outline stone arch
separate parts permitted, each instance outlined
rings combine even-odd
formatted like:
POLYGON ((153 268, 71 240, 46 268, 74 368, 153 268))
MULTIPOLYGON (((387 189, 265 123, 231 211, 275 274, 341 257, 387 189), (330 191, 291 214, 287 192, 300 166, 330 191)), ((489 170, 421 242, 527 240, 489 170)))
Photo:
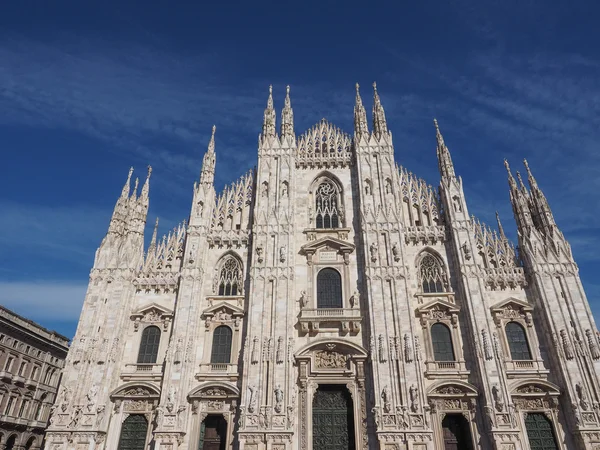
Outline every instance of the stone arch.
POLYGON ((133 381, 124 384, 118 387, 112 391, 109 395, 110 399, 117 398, 122 398, 133 397, 142 395, 160 397, 160 390, 157 386, 153 384, 148 382, 138 381, 133 381), (144 389, 148 393, 142 393, 142 391, 138 389, 137 393, 132 390, 136 388, 144 389))
POLYGON ((510 387, 511 395, 536 394, 545 395, 543 394, 560 395, 560 388, 556 385, 548 381, 539 379, 527 379, 514 382, 510 387))
POLYGON ((431 385, 428 390, 427 395, 450 395, 452 389, 448 389, 447 393, 444 392, 444 388, 453 388, 456 390, 456 394, 460 393, 474 396, 478 396, 478 391, 476 387, 469 383, 464 381, 458 380, 446 381, 448 380, 441 380, 431 385))
POLYGON ((361 346, 352 342, 341 339, 335 338, 320 338, 313 341, 306 345, 296 352, 295 357, 308 355, 311 351, 319 348, 328 344, 334 344, 336 348, 346 349, 348 354, 359 356, 366 358, 368 355, 367 351, 361 346))
POLYGON ((187 396, 187 399, 200 398, 206 395, 206 391, 212 389, 224 391, 226 396, 230 396, 239 397, 240 393, 238 388, 236 386, 226 382, 218 381, 209 381, 201 384, 190 391, 187 396))

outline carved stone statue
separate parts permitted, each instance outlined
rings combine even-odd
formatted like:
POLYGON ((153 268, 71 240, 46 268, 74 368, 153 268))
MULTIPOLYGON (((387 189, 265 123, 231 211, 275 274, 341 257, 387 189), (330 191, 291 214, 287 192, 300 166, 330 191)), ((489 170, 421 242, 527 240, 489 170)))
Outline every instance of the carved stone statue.
POLYGON ((280 260, 282 263, 286 261, 286 248, 287 247, 284 246, 280 247, 280 253, 279 251, 280 256, 280 260))
POLYGON ((305 290, 302 290, 301 292, 299 301, 302 308, 306 308, 308 304, 308 300, 307 293, 305 290))
POLYGON ((415 413, 418 411, 419 403, 417 386, 414 384, 410 386, 409 390, 409 394, 411 402, 411 411, 415 413))
POLYGON ((376 262, 378 258, 378 248, 376 243, 374 241, 370 246, 370 253, 372 262, 376 262))
POLYGON ((389 413, 391 411, 391 407, 389 391, 387 384, 383 389, 381 395, 381 397, 383 401, 383 409, 385 413, 389 413))
POLYGON ((280 387, 278 384, 274 391, 275 397, 275 412, 280 413, 282 409, 283 403, 283 392, 280 387))
POLYGON ((398 243, 394 243, 392 247, 392 253, 393 257, 396 262, 400 261, 400 249, 398 245, 398 243))
POLYGON ((248 385, 248 389, 250 392, 248 410, 250 413, 254 413, 256 405, 256 386, 252 385, 248 385))
POLYGON ((351 308, 354 308, 360 305, 360 295, 358 291, 356 289, 353 294, 350 298, 350 304, 351 308))

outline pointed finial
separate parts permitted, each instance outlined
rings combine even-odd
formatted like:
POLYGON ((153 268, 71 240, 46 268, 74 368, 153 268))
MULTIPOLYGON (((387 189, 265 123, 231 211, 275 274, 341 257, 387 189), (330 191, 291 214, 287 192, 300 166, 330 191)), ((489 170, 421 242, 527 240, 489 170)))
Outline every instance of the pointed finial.
POLYGON ((434 125, 436 129, 437 153, 439 170, 442 177, 443 178, 447 179, 456 178, 453 163, 451 157, 450 152, 444 141, 443 137, 440 131, 437 119, 434 118, 434 125))
POLYGON ((275 113, 272 92, 272 85, 269 85, 269 93, 268 97, 267 106, 264 112, 263 124, 262 131, 262 135, 263 139, 267 137, 274 137, 276 133, 275 132, 275 113))
POLYGON ((367 125, 366 112, 361 99, 359 88, 359 83, 357 82, 355 86, 356 88, 356 97, 354 111, 354 121, 355 135, 359 136, 363 135, 368 137, 368 129, 367 125))
POLYGON ((288 84, 286 87, 286 95, 284 103, 284 107, 281 114, 281 127, 280 132, 281 138, 290 137, 294 137, 294 120, 293 111, 291 107, 290 91, 290 87, 288 84))
POLYGON ((139 179, 140 178, 136 177, 133 191, 132 196, 134 198, 136 197, 139 184, 139 179))
POLYGON ((519 171, 516 171, 517 178, 521 189, 523 192, 527 192, 527 190, 525 185, 522 179, 521 175, 519 171))
POLYGON ((123 187, 121 196, 124 198, 128 198, 130 191, 130 183, 131 179, 134 169, 133 167, 130 167, 126 181, 123 187))
POLYGON ((513 176, 508 162, 507 159, 504 159, 504 165, 507 171, 508 175, 508 179, 511 189, 516 189, 516 182, 513 176))
POLYGON ((147 177, 142 188, 141 197, 142 198, 147 199, 149 190, 149 182, 152 171, 152 168, 149 164, 147 167, 147 177))
POLYGON ((216 125, 213 125, 212 130, 211 137, 209 141, 208 148, 208 152, 210 153, 214 153, 215 149, 215 141, 216 125))
POLYGON ((382 134, 386 134, 388 130, 387 127, 387 123, 383 106, 382 106, 380 98, 378 94, 376 82, 373 82, 374 95, 373 114, 373 130, 375 135, 380 138, 382 134))
POLYGON ((538 189, 537 182, 531 171, 528 163, 526 159, 524 159, 524 163, 526 170, 528 174, 528 179, 530 186, 532 190, 537 189, 538 189))
POLYGON ((157 217, 156 219, 152 237, 150 245, 150 248, 154 248, 156 247, 157 237, 158 228, 159 222, 159 218, 157 217))
POLYGON ((506 238, 500 218, 498 211, 496 211, 496 217, 498 228, 499 233, 501 238, 504 240, 506 240, 506 238))

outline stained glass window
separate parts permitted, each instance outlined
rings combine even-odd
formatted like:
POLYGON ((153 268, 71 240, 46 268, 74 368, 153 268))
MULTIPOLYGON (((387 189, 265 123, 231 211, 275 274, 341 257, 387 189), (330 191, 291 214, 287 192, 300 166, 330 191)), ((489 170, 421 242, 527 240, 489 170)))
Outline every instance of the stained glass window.
POLYGON ((342 308, 342 291, 341 276, 337 270, 329 268, 319 271, 317 278, 317 308, 342 308))
POLYGON ((522 325, 516 322, 510 322, 506 324, 505 330, 507 339, 508 342, 512 360, 532 360, 531 355, 525 331, 522 325))
POLYGON ((443 265, 437 258, 430 254, 426 254, 421 258, 419 270, 423 292, 428 293, 445 292, 447 289, 446 277, 443 265))
POLYGON ((335 228, 339 227, 338 194, 337 189, 331 181, 325 181, 319 185, 316 191, 316 228, 324 229, 335 228))
POLYGON ((431 336, 434 355, 434 361, 455 361, 455 358, 450 330, 447 326, 441 323, 435 323, 431 328, 431 336))
POLYGON ((142 364, 152 364, 156 363, 158 352, 161 332, 159 328, 155 326, 150 326, 145 328, 142 334, 137 363, 142 364))
POLYGON ((228 256, 224 262, 220 271, 219 282, 219 290, 218 294, 221 296, 233 296, 238 295, 242 272, 241 264, 234 256, 228 256))
POLYGON ((219 326, 214 330, 211 357, 211 363, 230 363, 232 338, 232 330, 227 326, 219 326))

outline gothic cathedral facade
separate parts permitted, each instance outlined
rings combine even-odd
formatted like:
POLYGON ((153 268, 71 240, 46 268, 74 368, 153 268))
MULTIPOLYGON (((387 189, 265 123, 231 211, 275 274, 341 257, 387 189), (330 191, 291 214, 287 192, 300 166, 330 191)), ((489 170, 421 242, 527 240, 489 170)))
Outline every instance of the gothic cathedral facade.
POLYGON ((46 449, 61 450, 283 450, 456 449, 535 450, 600 449, 600 353, 598 332, 569 246, 527 164, 528 186, 507 167, 510 196, 518 230, 518 252, 505 235, 499 220, 495 231, 469 215, 461 178, 456 175, 448 148, 435 122, 440 183, 436 189, 397 164, 381 101, 375 87, 371 128, 357 86, 352 137, 324 119, 297 138, 288 86, 279 131, 270 91, 259 142, 257 167, 217 194, 213 186, 217 156, 214 126, 198 182, 194 184, 190 218, 159 240, 156 224, 150 245, 144 250, 150 171, 143 186, 130 192, 131 171, 116 205, 106 235, 96 253, 84 305, 46 437, 46 449))

